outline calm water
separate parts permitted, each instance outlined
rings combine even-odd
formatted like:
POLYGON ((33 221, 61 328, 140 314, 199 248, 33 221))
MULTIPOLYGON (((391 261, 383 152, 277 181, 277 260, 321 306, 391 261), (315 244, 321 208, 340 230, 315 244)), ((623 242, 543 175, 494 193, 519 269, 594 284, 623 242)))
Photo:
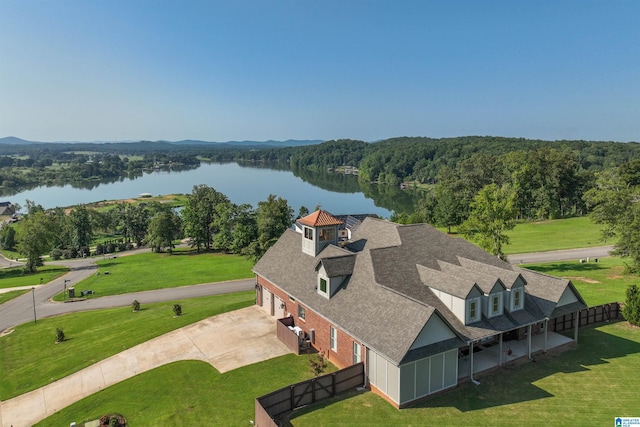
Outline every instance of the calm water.
POLYGON ((25 208, 27 198, 46 208, 70 206, 105 200, 124 199, 138 196, 142 193, 150 193, 156 195, 191 193, 194 185, 205 184, 228 196, 232 202, 238 204, 248 203, 255 207, 259 201, 266 200, 269 194, 274 194, 287 200, 296 213, 302 204, 312 212, 317 205, 334 214, 361 213, 372 213, 388 218, 392 212, 382 207, 376 206, 373 200, 364 196, 363 192, 334 192, 317 187, 295 176, 292 172, 258 168, 242 167, 235 163, 224 164, 202 164, 198 169, 179 172, 154 172, 135 179, 125 179, 116 183, 100 184, 91 190, 75 188, 69 185, 61 187, 40 187, 3 198, 25 208))

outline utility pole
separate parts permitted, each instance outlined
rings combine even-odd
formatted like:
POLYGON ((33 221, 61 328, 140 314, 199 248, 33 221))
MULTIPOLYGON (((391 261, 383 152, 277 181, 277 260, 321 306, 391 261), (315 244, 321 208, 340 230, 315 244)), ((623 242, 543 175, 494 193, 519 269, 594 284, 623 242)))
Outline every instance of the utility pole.
POLYGON ((35 287, 33 287, 31 288, 32 292, 33 305, 34 319, 34 323, 37 323, 36 311, 35 300, 35 287))

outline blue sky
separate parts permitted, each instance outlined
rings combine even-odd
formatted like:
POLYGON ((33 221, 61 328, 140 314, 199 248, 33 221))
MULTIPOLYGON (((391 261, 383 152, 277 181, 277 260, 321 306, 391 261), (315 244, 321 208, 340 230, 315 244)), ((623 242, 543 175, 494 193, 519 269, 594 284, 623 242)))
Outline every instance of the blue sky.
POLYGON ((249 1, 75 0, 44 1, 0 0, 0 135, 41 141, 197 139, 213 141, 353 138, 370 141, 397 136, 431 136, 491 135, 549 139, 640 141, 640 1, 611 0, 495 1, 263 0, 249 1))

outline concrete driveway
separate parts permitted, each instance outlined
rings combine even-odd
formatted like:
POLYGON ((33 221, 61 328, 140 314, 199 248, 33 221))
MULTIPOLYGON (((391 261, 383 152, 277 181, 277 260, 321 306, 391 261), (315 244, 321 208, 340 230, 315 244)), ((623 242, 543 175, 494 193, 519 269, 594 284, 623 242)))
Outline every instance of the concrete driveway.
POLYGON ((122 352, 44 387, 0 403, 0 426, 7 427, 29 426, 73 403, 102 389, 144 372, 165 364, 182 360, 201 360, 209 363, 222 373, 234 369, 289 353, 288 348, 276 338, 276 320, 256 306, 246 308, 212 317, 166 334, 122 352))

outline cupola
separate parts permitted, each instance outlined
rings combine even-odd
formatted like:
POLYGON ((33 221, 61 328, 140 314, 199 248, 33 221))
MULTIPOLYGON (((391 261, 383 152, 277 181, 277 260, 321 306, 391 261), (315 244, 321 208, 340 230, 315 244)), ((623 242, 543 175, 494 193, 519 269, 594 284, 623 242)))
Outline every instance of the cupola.
POLYGON ((318 254, 329 244, 337 245, 338 241, 338 228, 343 222, 324 210, 318 210, 311 214, 298 220, 298 222, 302 227, 302 252, 315 257, 318 254))

